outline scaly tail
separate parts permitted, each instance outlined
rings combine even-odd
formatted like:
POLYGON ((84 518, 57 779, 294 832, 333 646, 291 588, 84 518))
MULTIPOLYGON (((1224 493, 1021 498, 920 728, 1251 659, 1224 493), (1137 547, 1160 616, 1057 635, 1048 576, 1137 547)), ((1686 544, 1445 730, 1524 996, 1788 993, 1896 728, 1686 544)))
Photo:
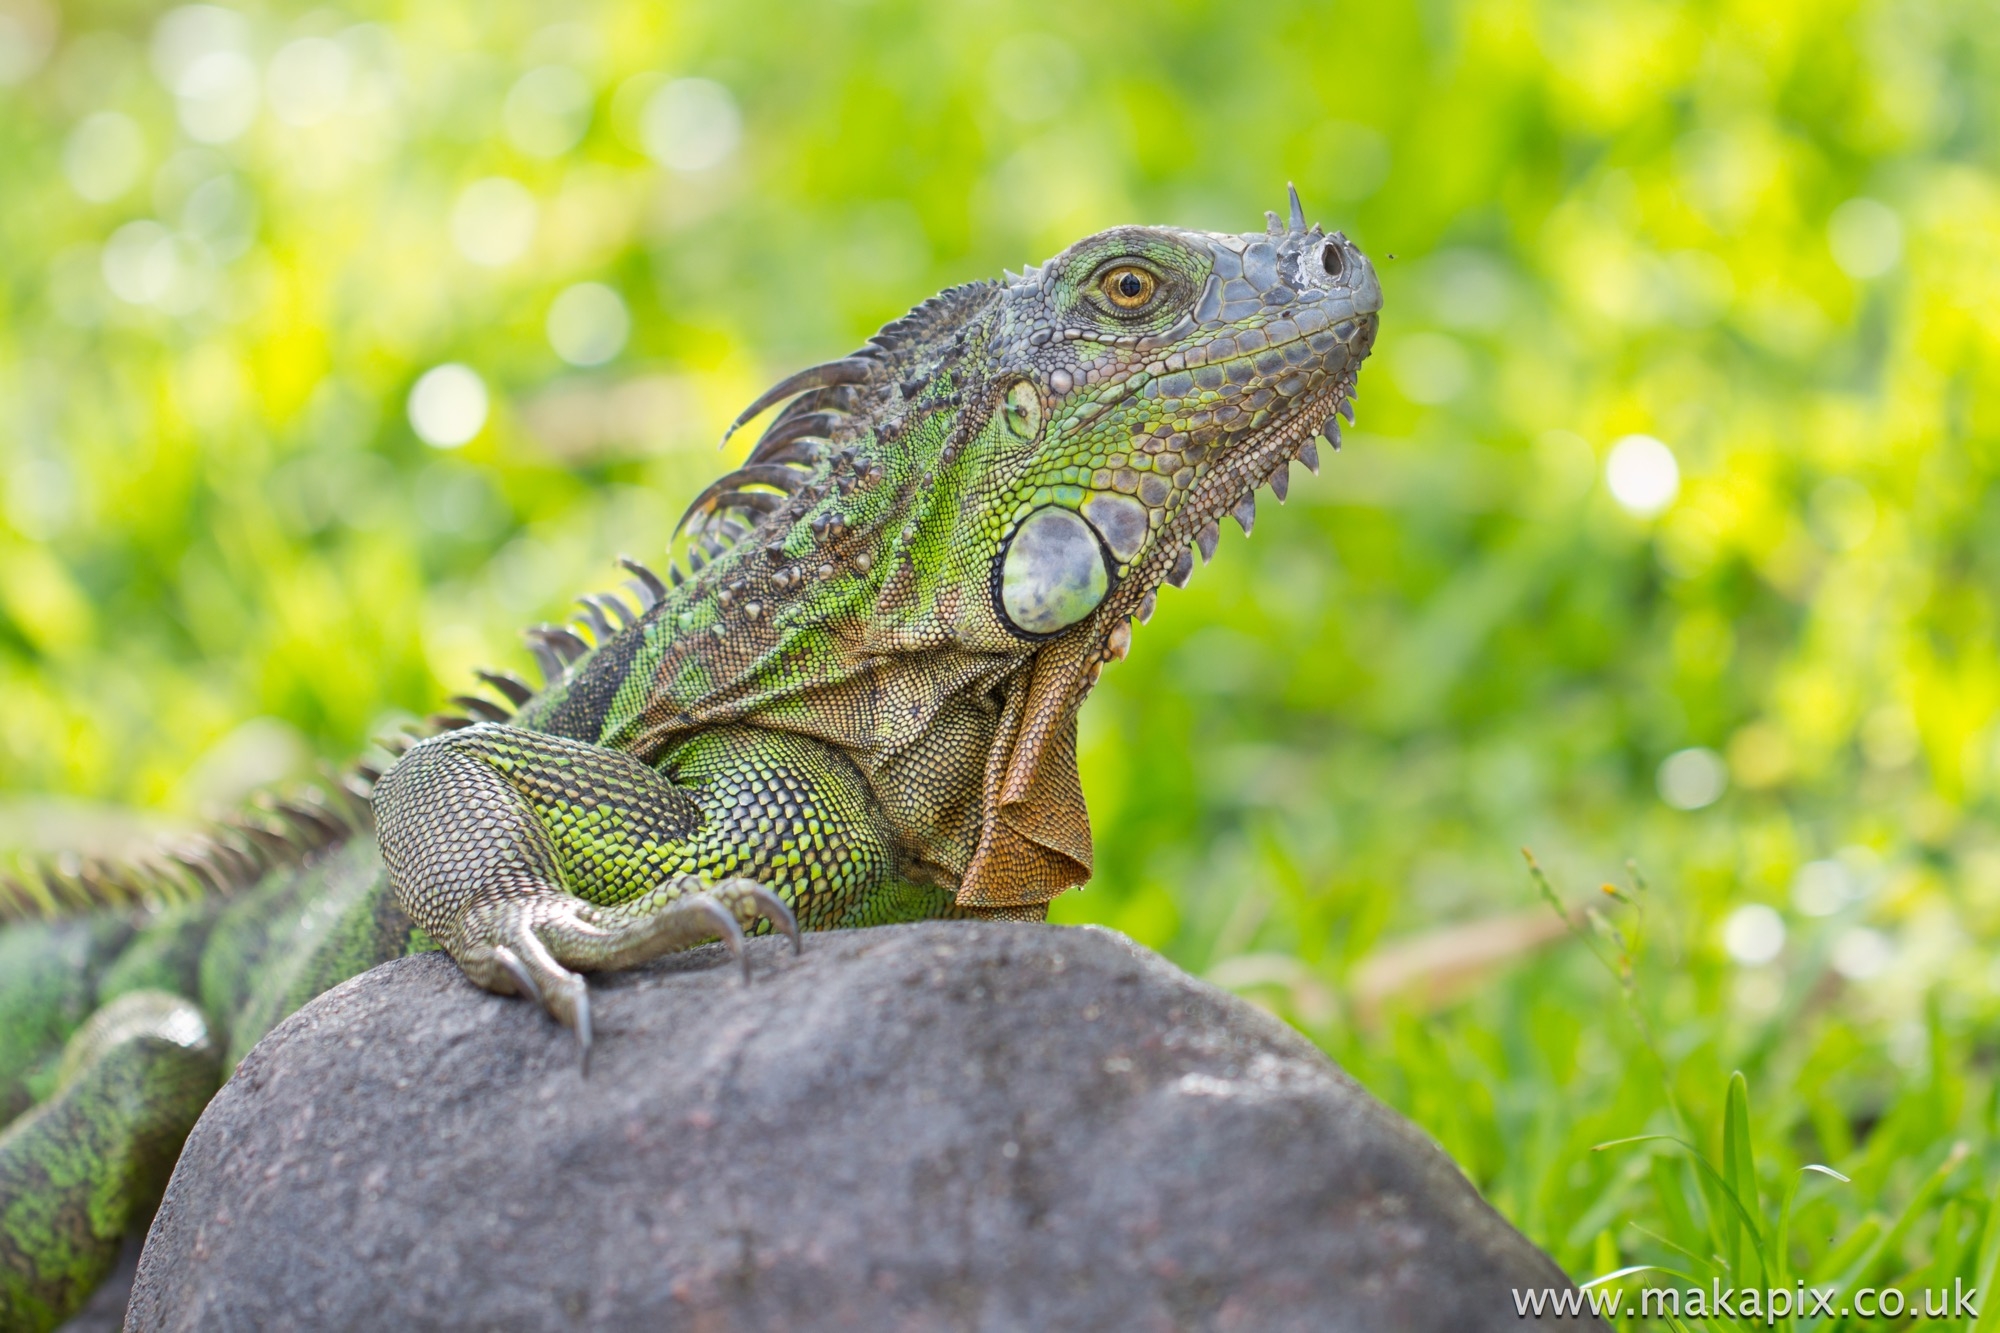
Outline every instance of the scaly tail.
POLYGON ((184 999, 153 990, 129 993, 98 1011, 66 1046, 56 1094, 0 1134, 0 1326, 10 1330, 49 1330, 80 1306, 115 1262, 123 1237, 159 1196, 183 1142, 220 1079, 220 1058, 200 1010, 184 999))

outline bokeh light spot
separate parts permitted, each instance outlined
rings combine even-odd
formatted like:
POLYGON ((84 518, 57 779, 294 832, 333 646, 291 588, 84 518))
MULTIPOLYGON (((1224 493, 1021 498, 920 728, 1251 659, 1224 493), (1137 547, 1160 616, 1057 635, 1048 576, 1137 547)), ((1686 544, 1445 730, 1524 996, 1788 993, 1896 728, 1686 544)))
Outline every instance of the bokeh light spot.
POLYGON ((56 10, 42 0, 0 0, 0 87, 20 83, 40 68, 54 46, 59 25, 56 10))
POLYGON ((1881 974, 1895 958, 1895 948, 1890 939, 1880 931, 1867 927, 1854 927, 1842 933, 1835 942, 1830 957, 1831 965, 1843 978, 1855 981, 1867 980, 1881 974))
POLYGON ((100 265, 106 286, 121 300, 134 305, 154 306, 172 315, 186 315, 201 307, 211 291, 213 272, 212 258, 198 241, 176 234, 152 219, 143 219, 124 225, 108 240, 102 251, 100 265))
POLYGON ((454 245, 466 259, 483 266, 498 267, 513 263, 526 252, 534 236, 538 214, 537 202, 525 186, 508 177, 494 176, 471 183, 460 192, 452 211, 450 223, 454 245))
POLYGON ((569 151, 581 140, 590 123, 595 91, 587 78, 575 69, 561 64, 532 69, 515 82, 503 106, 503 123, 509 141, 522 152, 537 158, 555 158, 569 151))
POLYGON ((1828 221, 1828 244, 1836 264, 1851 277, 1864 280, 1881 276, 1900 264, 1905 246, 1901 218, 1889 206, 1873 199, 1858 196, 1842 204, 1833 211, 1828 221))
POLYGON ((1678 495, 1680 480, 1679 468, 1673 452, 1665 443, 1649 435, 1636 434, 1623 437, 1614 443, 1608 456, 1605 471, 1607 485, 1613 497, 1621 507, 1640 517, 1652 517, 1666 510, 1678 495))
POLYGON ((137 124, 129 117, 117 112, 97 112, 80 121, 64 145, 63 166, 65 176, 76 193, 89 202, 110 202, 125 194, 136 183, 145 164, 145 141, 137 124))
POLYGON ((181 128, 191 138, 204 143, 225 143, 239 138, 254 122, 258 106, 258 81, 256 68, 246 55, 231 51, 216 51, 195 60, 176 85, 181 128))
POLYGON ((486 422, 489 405, 485 383, 475 371, 461 363, 445 363, 430 369, 415 382, 408 399, 408 416, 415 433, 426 443, 438 448, 456 448, 475 438, 486 422))
POLYGON ((290 42, 274 55, 267 71, 267 97, 273 113, 285 123, 302 127, 317 124, 339 111, 348 95, 351 73, 348 55, 338 42, 320 36, 290 42))
POLYGON ((1759 966, 1773 961, 1782 952, 1787 931, 1782 918, 1776 910, 1766 904, 1747 904, 1736 909, 1726 918, 1723 928, 1724 947, 1732 959, 1747 966, 1759 966))
POLYGON ((1720 755, 1707 747, 1692 747, 1672 753, 1661 764, 1657 772, 1657 786, 1663 801, 1677 809, 1691 811, 1711 805, 1723 795, 1728 786, 1728 771, 1720 755))
POLYGON ((1794 879, 1791 892, 1793 905, 1803 916, 1822 917, 1833 915, 1854 900, 1856 893, 1853 879, 1845 865, 1834 859, 1823 859, 1810 862, 1800 868, 1794 879))
POLYGON ((250 43, 249 21, 236 11, 215 5, 193 4, 175 8, 161 17, 153 31, 151 54, 155 73, 164 87, 177 95, 183 92, 185 80, 200 60, 215 53, 247 54, 250 43))
POLYGON ((640 133, 646 153, 663 166, 682 172, 698 172, 718 166, 736 151, 742 132, 741 118, 734 98, 727 88, 709 79, 685 78, 666 83, 650 96, 641 115, 640 133))
POLYGON ((562 360, 576 366, 595 366, 613 359, 624 347, 630 332, 630 317, 625 302, 615 290, 601 283, 588 282, 573 285, 557 295, 547 315, 546 332, 551 346, 562 360))
POLYGON ((148 219, 129 223, 116 231, 105 246, 102 263, 105 280, 114 295, 131 304, 149 304, 165 293, 172 280, 171 233, 159 223, 148 219))
POLYGON ((242 181, 232 174, 225 173, 210 178, 195 188, 188 196, 181 210, 180 221, 184 232, 203 241, 218 260, 225 261, 238 257, 248 249, 255 235, 257 216, 255 201, 242 181))

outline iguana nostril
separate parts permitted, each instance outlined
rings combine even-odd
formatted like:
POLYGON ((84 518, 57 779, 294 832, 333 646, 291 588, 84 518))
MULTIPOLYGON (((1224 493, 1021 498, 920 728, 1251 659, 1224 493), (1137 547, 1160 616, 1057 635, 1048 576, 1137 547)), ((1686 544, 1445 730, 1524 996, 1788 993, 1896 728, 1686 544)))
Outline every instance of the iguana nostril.
POLYGON ((1329 276, 1337 278, 1344 272, 1345 263, 1341 248, 1337 241, 1329 241, 1323 247, 1321 257, 1322 267, 1329 276))

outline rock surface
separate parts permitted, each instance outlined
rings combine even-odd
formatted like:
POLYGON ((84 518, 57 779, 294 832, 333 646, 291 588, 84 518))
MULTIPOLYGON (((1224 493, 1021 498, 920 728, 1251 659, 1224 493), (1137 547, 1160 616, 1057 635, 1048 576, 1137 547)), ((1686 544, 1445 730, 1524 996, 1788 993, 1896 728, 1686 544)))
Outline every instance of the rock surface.
POLYGON ((128 1316, 128 1329, 446 1328, 981 1329, 1479 1330, 1521 1327, 1509 1288, 1569 1285, 1553 1264, 1490 1210, 1441 1151, 1278 1022, 1106 930, 986 923, 941 923, 809 936, 802 959, 769 940, 753 941, 754 983, 746 988, 713 947, 595 982, 599 1041, 586 1079, 568 1036, 527 1004, 478 992, 442 955, 404 959, 352 980, 292 1017, 253 1051, 195 1128, 149 1235, 128 1316))

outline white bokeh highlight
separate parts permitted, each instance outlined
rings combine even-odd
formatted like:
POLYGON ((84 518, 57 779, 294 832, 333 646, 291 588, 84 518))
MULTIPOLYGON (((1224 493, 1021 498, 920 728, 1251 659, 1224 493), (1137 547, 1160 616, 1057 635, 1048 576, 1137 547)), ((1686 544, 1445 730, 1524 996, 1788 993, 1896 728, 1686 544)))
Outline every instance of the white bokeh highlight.
POLYGON ((415 382, 406 405, 411 426, 420 439, 435 448, 457 448, 475 438, 484 426, 490 409, 487 389, 479 374, 461 363, 444 363, 426 372, 415 382))
POLYGON ((1891 940, 1879 930, 1857 926, 1842 933, 1833 946, 1830 957, 1832 968, 1843 977, 1852 981, 1865 981, 1883 973, 1895 959, 1895 949, 1891 940))
POLYGON ((546 321, 546 333, 551 347, 562 360, 577 367, 597 366, 614 359, 625 346, 632 325, 626 304, 616 291, 602 283, 584 282, 568 287, 553 300, 546 321))
POLYGON ((9 86, 23 82, 41 68, 57 41, 59 21, 55 8, 43 0, 16 0, 13 4, 0 5, 0 86, 9 86))
POLYGON ((1731 958, 1745 966, 1759 966, 1771 962, 1782 952, 1786 937, 1786 929, 1782 918, 1776 910, 1766 904, 1747 904, 1736 909, 1726 918, 1723 927, 1723 941, 1725 949, 1731 958))
POLYGON ((108 239, 100 253, 100 268, 106 287, 120 300, 135 306, 150 306, 177 317, 192 313, 206 303, 214 284, 213 258, 198 240, 175 233, 152 219, 141 219, 122 226, 108 239))
POLYGON ((121 113, 105 111, 87 116, 76 125, 65 143, 62 160, 64 174, 73 189, 82 199, 97 203, 111 202, 125 194, 136 184, 146 163, 146 143, 136 122, 121 113))
POLYGON ((1680 485, 1679 467, 1673 452, 1665 443, 1650 435, 1634 434, 1620 438, 1612 445, 1605 466, 1606 483, 1615 501, 1630 513, 1640 517, 1652 517, 1665 511, 1677 497, 1680 485))
POLYGON ((176 86, 179 120, 184 133, 198 142, 218 144, 230 142, 242 136, 254 122, 259 106, 257 69, 246 55, 222 50, 203 57, 193 65, 176 86))
POLYGON ((510 143, 527 155, 548 160, 565 154, 581 140, 590 123, 595 91, 588 77, 566 65, 548 65, 528 71, 513 84, 503 105, 502 122, 510 143))
POLYGON ((1719 754, 1705 747, 1691 747, 1671 754, 1659 765, 1656 777, 1658 791, 1665 802, 1676 809, 1691 811, 1710 806, 1726 792, 1728 784, 1727 766, 1719 754))
POLYGON ((534 238, 539 211, 534 197, 522 183, 502 175, 478 180, 466 186, 455 201, 450 218, 450 230, 455 247, 469 261, 487 267, 503 267, 523 257, 534 238))
POLYGON ((266 97, 274 116, 287 124, 305 128, 322 122, 339 112, 347 99, 352 73, 349 56, 338 42, 321 36, 296 40, 279 49, 270 62, 266 77, 266 97))
POLYGON ((176 99, 178 119, 183 133, 197 142, 219 144, 240 138, 254 122, 260 106, 260 73, 251 56, 250 22, 239 12, 214 5, 199 4, 179 7, 165 14, 153 29, 152 62, 159 81, 176 99))
POLYGON ((1889 272, 1902 261, 1904 250, 1903 224, 1897 213, 1887 205, 1870 198, 1858 197, 1847 201, 1834 210, 1828 221, 1828 244, 1836 264, 1851 277, 1861 280, 1877 278, 1889 272))
POLYGON ((1791 891, 1792 904, 1801 914, 1812 917, 1824 917, 1836 914, 1858 896, 1852 875, 1844 864, 1834 859, 1821 859, 1805 864, 1795 875, 1791 891))
POLYGON ((150 57, 156 75, 163 86, 175 93, 194 66, 207 56, 220 52, 246 54, 250 48, 250 22, 239 12, 213 4, 193 4, 177 7, 163 15, 153 29, 150 57))
POLYGON ((663 85, 648 99, 640 118, 640 135, 646 153, 663 166, 679 172, 699 172, 718 166, 735 152, 742 135, 741 117, 732 94, 718 82, 697 78, 682 78, 663 85))

